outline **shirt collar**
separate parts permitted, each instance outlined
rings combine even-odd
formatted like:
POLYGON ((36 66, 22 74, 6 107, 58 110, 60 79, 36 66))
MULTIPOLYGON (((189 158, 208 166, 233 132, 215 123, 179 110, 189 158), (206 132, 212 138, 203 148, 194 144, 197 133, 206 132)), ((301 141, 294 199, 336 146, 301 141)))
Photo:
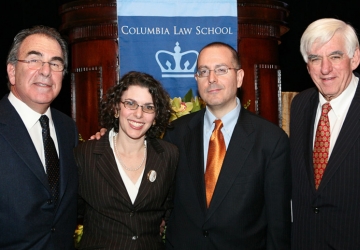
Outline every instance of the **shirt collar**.
MULTIPOLYGON (((11 92, 10 93, 8 97, 8 98, 10 102, 14 107, 23 121, 25 126, 28 130, 34 126, 38 121, 41 115, 32 109, 19 99, 11 92)), ((48 108, 44 114, 48 116, 49 120, 49 124, 53 125, 52 117, 51 115, 50 108, 48 108)))
MULTIPOLYGON (((223 124, 223 128, 230 134, 232 134, 232 132, 237 122, 238 118, 240 114, 241 106, 239 98, 236 97, 236 107, 224 116, 221 119, 223 124)), ((219 119, 213 115, 210 110, 206 107, 206 111, 204 117, 204 127, 209 129, 212 128, 214 120, 219 119)))
MULTIPOLYGON (((347 110, 355 94, 358 84, 359 78, 352 74, 352 78, 348 86, 339 96, 334 99, 330 101, 331 107, 332 110, 337 117, 338 117, 345 112, 347 112, 347 110)), ((321 93, 319 91, 319 99, 320 107, 328 101, 323 97, 321 93)))

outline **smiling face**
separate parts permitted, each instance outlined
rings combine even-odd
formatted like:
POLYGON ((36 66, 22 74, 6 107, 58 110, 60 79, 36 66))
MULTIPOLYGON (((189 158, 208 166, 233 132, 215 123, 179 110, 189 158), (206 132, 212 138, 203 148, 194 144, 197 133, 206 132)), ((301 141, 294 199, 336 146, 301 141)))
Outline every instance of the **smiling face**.
MULTIPOLYGON (((27 63, 18 62, 14 65, 9 63, 7 66, 8 77, 11 84, 11 90, 14 95, 35 111, 39 113, 44 113, 54 99, 56 98, 60 91, 62 86, 63 72, 55 72, 50 69, 50 65, 46 63, 38 70, 29 69, 27 63)), ((55 60, 62 59, 63 57, 61 48, 57 41, 44 35, 36 34, 27 37, 22 43, 18 52, 17 59, 24 60, 38 59, 44 62, 49 62, 55 60)))
POLYGON ((210 70, 210 75, 207 77, 201 77, 195 76, 198 84, 198 90, 201 97, 206 103, 210 111, 218 118, 220 118, 236 107, 236 103, 237 89, 241 87, 244 74, 242 69, 237 70, 233 69, 229 69, 227 73, 223 75, 216 75, 213 70, 223 65, 229 68, 235 68, 231 51, 226 46, 212 46, 202 50, 198 58, 198 69, 202 69, 206 68, 210 70))
POLYGON ((344 37, 336 33, 329 42, 321 46, 319 46, 315 41, 308 55, 309 59, 307 66, 308 71, 313 81, 322 95, 329 101, 339 96, 348 86, 351 80, 353 70, 356 69, 359 64, 359 48, 356 49, 353 58, 349 58, 346 51, 344 37))
POLYGON ((154 105, 153 100, 148 88, 141 87, 137 85, 131 85, 127 90, 123 92, 121 99, 122 102, 127 101, 135 102, 140 105, 136 110, 132 110, 125 108, 123 103, 119 103, 119 131, 120 137, 124 136, 135 140, 143 138, 148 130, 154 122, 156 113, 147 113, 143 112, 140 106, 145 105, 154 105))

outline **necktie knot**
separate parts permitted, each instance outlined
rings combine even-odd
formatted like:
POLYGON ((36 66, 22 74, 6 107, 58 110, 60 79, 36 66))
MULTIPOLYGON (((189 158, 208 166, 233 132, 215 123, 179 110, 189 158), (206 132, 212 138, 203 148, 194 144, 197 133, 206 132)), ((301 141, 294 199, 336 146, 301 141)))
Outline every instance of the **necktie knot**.
POLYGON ((39 120, 40 123, 42 128, 45 129, 49 127, 49 119, 46 115, 42 115, 39 120))
POLYGON ((322 114, 328 114, 328 113, 332 108, 329 102, 328 102, 322 105, 322 114))
POLYGON ((215 126, 214 130, 218 131, 219 129, 220 131, 223 126, 223 124, 221 120, 219 119, 218 119, 214 121, 215 125, 215 126))
POLYGON ((223 124, 221 120, 219 119, 218 119, 214 121, 215 125, 213 132, 211 136, 211 140, 213 140, 218 136, 219 130, 221 133, 221 129, 223 126, 223 124))

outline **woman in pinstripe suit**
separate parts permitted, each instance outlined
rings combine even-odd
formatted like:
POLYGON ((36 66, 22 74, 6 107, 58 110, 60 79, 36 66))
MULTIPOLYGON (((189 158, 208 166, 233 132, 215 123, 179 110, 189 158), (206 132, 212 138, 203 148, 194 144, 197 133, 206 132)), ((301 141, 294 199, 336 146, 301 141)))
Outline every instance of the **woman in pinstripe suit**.
POLYGON ((75 149, 75 155, 79 169, 79 197, 83 208, 84 224, 84 231, 80 245, 80 249, 164 249, 160 233, 160 225, 167 216, 172 206, 172 201, 174 178, 178 157, 178 151, 175 146, 157 138, 162 134, 168 124, 171 109, 169 103, 169 97, 158 81, 148 74, 137 72, 129 72, 121 79, 119 84, 110 89, 102 104, 101 117, 101 125, 109 131, 99 140, 88 141, 81 144, 75 149))

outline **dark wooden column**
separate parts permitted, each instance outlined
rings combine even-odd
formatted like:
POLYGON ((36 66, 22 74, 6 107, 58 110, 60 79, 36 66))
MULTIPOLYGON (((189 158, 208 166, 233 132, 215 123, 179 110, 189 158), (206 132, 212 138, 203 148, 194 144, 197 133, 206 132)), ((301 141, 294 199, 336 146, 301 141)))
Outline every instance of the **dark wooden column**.
POLYGON ((118 37, 117 24, 116 0, 80 0, 67 3, 60 7, 60 13, 62 20, 62 24, 59 31, 68 38, 71 55, 70 71, 71 77, 71 85, 72 93, 71 97, 72 105, 72 116, 78 126, 79 132, 84 139, 88 139, 93 134, 99 130, 99 115, 100 101, 108 88, 114 85, 118 82, 119 69, 118 60, 118 45, 117 41, 118 37))
POLYGON ((281 125, 281 73, 279 63, 278 46, 281 36, 288 31, 286 20, 289 13, 287 9, 287 4, 283 2, 272 0, 238 0, 238 50, 242 67, 245 72, 244 81, 239 96, 243 105, 248 106, 248 110, 252 111, 277 124, 281 125))

